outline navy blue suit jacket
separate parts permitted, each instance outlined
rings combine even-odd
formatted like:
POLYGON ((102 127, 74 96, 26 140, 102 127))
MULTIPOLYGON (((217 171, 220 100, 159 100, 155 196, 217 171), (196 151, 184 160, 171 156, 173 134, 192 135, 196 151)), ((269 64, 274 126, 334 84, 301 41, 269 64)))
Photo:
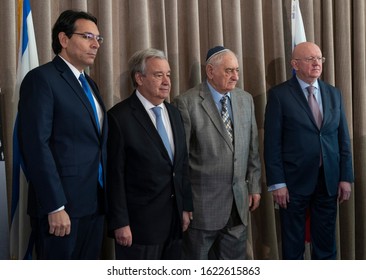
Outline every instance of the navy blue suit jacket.
POLYGON ((115 229, 129 225, 132 233, 133 243, 142 245, 153 244, 160 244, 166 241, 171 233, 171 223, 172 215, 178 215, 181 220, 183 211, 192 211, 193 207, 191 188, 188 173, 188 156, 184 126, 179 111, 172 105, 166 102, 164 103, 168 112, 173 134, 175 150, 173 163, 170 159, 167 151, 154 125, 135 92, 130 97, 116 105, 108 111, 109 130, 108 145, 108 203, 109 207, 108 218, 108 227, 112 236, 115 229), (172 211, 172 198, 176 201, 177 209, 172 211))
POLYGON ((322 127, 318 129, 309 106, 297 79, 295 77, 269 90, 265 116, 264 154, 266 170, 267 186, 285 182, 290 193, 296 193, 302 195, 309 195, 314 191, 318 177, 319 167, 319 155, 322 154, 326 187, 329 195, 336 195, 339 181, 353 182, 352 159, 350 140, 347 123, 342 103, 341 93, 337 88, 318 80, 321 93, 323 108, 323 120, 322 127))
POLYGON ((34 69, 27 74, 22 82, 20 90, 19 113, 19 125, 18 129, 20 146, 29 179, 28 212, 31 216, 40 217, 64 205, 67 212, 71 217, 81 217, 96 213, 99 196, 104 194, 97 188, 98 176, 98 165, 101 159, 104 171, 106 168, 107 115, 96 84, 86 75, 88 81, 103 110, 104 117, 102 134, 99 134, 92 108, 79 82, 68 66, 60 57, 56 56, 53 61, 34 69))

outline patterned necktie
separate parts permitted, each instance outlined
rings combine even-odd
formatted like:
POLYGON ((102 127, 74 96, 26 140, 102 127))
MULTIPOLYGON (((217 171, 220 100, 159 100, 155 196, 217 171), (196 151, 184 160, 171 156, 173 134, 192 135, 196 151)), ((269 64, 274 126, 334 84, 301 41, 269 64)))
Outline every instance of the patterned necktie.
MULTIPOLYGON (((82 87, 93 109, 94 116, 96 121, 99 133, 101 133, 101 131, 95 103, 93 97, 88 83, 84 75, 82 74, 80 74, 79 79, 82 85, 82 87)), ((98 168, 98 181, 101 187, 103 187, 103 170, 101 162, 100 161, 98 168)))
MULTIPOLYGON (((318 128, 320 129, 322 124, 322 117, 319 106, 314 95, 314 86, 309 86, 307 87, 308 95, 308 103, 310 108, 312 112, 318 128)), ((323 165, 322 164, 322 154, 320 151, 320 157, 319 166, 323 165)))
POLYGON ((173 156, 170 144, 166 130, 162 120, 161 111, 162 108, 158 106, 156 106, 152 108, 152 110, 156 117, 156 122, 157 130, 161 138, 168 153, 171 160, 173 161, 173 156))
POLYGON ((220 101, 222 105, 221 117, 222 117, 225 127, 230 137, 231 141, 233 141, 233 126, 228 112, 227 101, 227 97, 226 95, 222 97, 220 101))
POLYGON ((322 116, 320 111, 319 106, 315 98, 314 93, 314 86, 308 86, 307 88, 308 94, 309 92, 308 99, 308 103, 310 108, 312 112, 317 125, 320 130, 322 123, 322 116))

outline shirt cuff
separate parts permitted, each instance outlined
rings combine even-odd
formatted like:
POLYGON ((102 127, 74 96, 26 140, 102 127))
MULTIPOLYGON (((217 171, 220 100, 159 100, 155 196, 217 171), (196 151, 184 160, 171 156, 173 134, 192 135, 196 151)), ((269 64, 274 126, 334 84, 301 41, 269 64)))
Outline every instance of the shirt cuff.
POLYGON ((270 192, 276 190, 286 187, 286 184, 284 183, 277 183, 279 184, 275 184, 268 187, 268 191, 270 192))

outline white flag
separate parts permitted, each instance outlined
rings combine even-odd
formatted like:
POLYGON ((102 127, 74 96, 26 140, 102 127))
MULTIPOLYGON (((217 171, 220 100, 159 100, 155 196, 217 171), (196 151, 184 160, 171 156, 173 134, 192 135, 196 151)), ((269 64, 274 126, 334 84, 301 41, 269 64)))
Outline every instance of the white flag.
MULTIPOLYGON (((30 223, 26 211, 28 187, 24 174, 21 169, 22 161, 18 143, 17 130, 17 122, 15 119, 13 139, 13 165, 12 188, 11 215, 10 242, 10 255, 11 259, 26 259, 30 258, 33 246, 29 246, 30 242, 30 223)), ((30 4, 30 0, 18 0, 18 31, 19 47, 16 84, 13 96, 14 113, 18 105, 20 85, 25 75, 32 69, 39 65, 34 29, 30 4)))

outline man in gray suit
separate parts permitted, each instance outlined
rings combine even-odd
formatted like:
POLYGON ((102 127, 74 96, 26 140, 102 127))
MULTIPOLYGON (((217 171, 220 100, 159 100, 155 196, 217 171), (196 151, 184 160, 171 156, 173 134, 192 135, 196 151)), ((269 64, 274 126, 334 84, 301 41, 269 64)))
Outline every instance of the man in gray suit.
POLYGON ((185 125, 190 165, 190 177, 192 186, 194 210, 192 220, 183 240, 184 259, 246 259, 247 226, 249 210, 253 211, 259 206, 261 189, 260 185, 261 167, 258 149, 258 135, 252 96, 248 93, 236 87, 239 76, 239 64, 236 56, 232 51, 221 46, 217 46, 209 50, 206 59, 206 70, 207 80, 177 97, 174 102, 180 111, 185 125))

